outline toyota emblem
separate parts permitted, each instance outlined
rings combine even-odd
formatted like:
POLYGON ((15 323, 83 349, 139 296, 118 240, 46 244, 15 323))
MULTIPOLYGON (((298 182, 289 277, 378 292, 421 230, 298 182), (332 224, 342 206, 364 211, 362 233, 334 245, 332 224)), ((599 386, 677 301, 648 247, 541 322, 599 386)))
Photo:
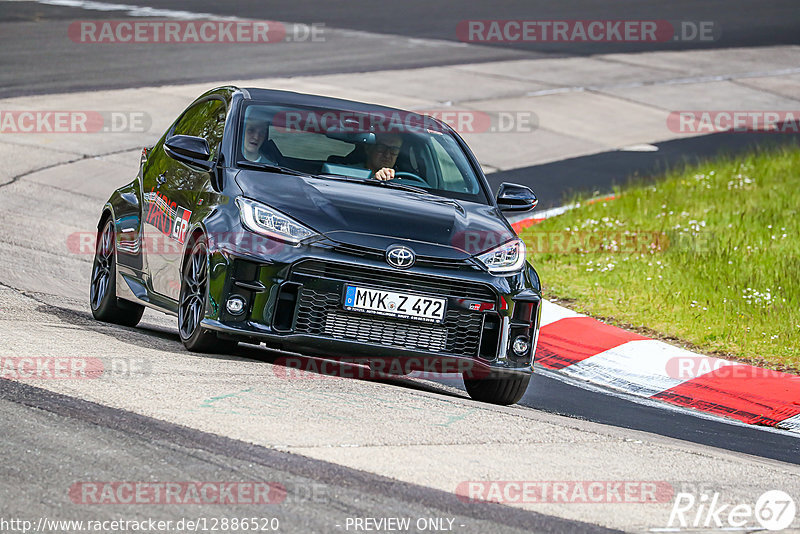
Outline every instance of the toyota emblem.
POLYGON ((401 269, 405 269, 411 267, 415 261, 415 254, 410 248, 403 246, 396 245, 387 249, 386 256, 386 261, 392 266, 401 269))

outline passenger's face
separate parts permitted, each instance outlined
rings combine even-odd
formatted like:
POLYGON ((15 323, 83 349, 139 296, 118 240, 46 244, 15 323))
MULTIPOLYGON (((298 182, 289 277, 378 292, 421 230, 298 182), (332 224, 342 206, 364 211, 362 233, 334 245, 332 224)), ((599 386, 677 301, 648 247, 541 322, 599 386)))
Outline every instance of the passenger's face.
POLYGON ((373 171, 377 171, 383 168, 391 168, 395 165, 403 140, 399 137, 391 136, 389 137, 379 137, 374 145, 369 145, 366 147, 367 157, 367 167, 373 171))
POLYGON ((253 160, 258 158, 258 151, 266 136, 266 125, 255 121, 248 121, 246 124, 244 138, 244 151, 246 156, 254 156, 253 160))

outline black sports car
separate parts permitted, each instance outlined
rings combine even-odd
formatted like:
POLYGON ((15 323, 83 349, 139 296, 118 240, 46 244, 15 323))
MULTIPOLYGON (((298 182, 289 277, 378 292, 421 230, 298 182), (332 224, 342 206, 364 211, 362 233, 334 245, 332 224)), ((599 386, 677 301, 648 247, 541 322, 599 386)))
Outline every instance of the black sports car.
POLYGON ((207 92, 190 105, 154 146, 143 149, 138 177, 112 194, 101 214, 90 291, 91 308, 96 319, 132 326, 138 323, 146 306, 177 316, 181 341, 192 351, 225 351, 241 341, 332 358, 402 362, 402 374, 423 368, 460 369, 471 398, 508 405, 520 400, 530 380, 541 312, 540 281, 527 259, 524 245, 500 211, 530 211, 537 202, 531 189, 504 183, 494 199, 480 166, 462 139, 447 125, 428 116, 355 102, 281 91, 224 87, 207 92))

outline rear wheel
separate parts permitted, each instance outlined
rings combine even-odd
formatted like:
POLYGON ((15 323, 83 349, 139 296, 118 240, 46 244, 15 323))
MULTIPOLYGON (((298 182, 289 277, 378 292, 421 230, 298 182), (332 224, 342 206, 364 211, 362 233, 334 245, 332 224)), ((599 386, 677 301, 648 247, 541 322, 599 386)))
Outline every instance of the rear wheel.
POLYGON ((511 373, 501 375, 495 374, 485 378, 470 378, 464 377, 464 383, 467 391, 471 398, 478 401, 501 405, 509 405, 517 403, 525 394, 531 378, 531 374, 511 373))
POLYGON ((132 327, 138 324, 144 312, 144 306, 116 298, 116 273, 115 234, 113 220, 109 217, 105 222, 101 231, 98 235, 90 285, 90 305, 94 318, 101 321, 132 327))
POLYGON ((220 340, 214 332, 204 330, 201 326, 201 321, 205 316, 206 304, 208 300, 208 251, 207 242, 204 236, 200 236, 193 241, 183 269, 179 301, 178 318, 179 331, 181 340, 187 349, 194 352, 230 352, 237 346, 238 342, 230 340, 220 340))

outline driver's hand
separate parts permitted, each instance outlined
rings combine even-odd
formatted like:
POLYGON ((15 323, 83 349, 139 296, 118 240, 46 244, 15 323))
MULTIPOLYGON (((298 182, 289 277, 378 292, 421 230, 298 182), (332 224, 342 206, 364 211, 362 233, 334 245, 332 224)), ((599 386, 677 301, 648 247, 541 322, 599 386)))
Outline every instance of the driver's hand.
POLYGON ((376 172, 374 178, 381 181, 385 181, 390 180, 395 178, 395 170, 391 168, 382 168, 376 172))

